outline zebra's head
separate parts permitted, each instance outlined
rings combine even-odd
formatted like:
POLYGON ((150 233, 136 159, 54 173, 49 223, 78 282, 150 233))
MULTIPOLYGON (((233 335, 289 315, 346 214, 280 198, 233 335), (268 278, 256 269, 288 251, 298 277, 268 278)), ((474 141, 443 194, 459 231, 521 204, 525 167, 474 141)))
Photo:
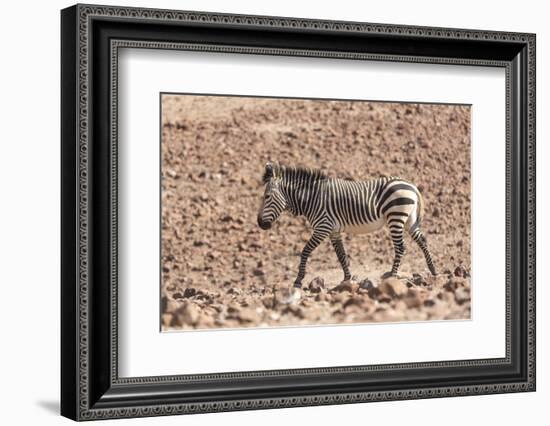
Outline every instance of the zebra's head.
POLYGON ((262 230, 266 230, 270 229, 273 223, 278 219, 280 215, 287 207, 287 202, 285 197, 280 188, 281 180, 277 172, 279 166, 267 163, 265 167, 265 171, 263 177, 263 182, 265 185, 265 191, 259 213, 258 214, 258 224, 262 230))

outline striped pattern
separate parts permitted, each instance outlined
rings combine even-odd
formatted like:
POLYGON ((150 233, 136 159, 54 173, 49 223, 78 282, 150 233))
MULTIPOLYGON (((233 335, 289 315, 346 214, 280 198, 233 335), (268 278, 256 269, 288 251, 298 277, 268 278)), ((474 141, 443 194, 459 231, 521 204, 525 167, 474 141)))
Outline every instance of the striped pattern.
POLYGON ((397 274, 405 248, 403 237, 407 231, 421 249, 425 257, 430 273, 437 274, 427 244, 426 239, 420 228, 423 211, 423 199, 417 188, 411 183, 393 176, 363 181, 354 181, 330 178, 319 170, 290 167, 267 163, 262 181, 266 186, 264 196, 258 217, 258 224, 263 229, 269 229, 284 210, 296 216, 305 216, 313 229, 313 233, 302 251, 298 273, 294 286, 300 287, 305 274, 307 260, 311 254, 325 239, 329 238, 344 272, 344 280, 350 280, 349 260, 342 241, 341 233, 346 232, 351 234, 372 232, 381 229, 385 224, 389 229, 394 248, 394 260, 391 271, 392 276, 397 274))

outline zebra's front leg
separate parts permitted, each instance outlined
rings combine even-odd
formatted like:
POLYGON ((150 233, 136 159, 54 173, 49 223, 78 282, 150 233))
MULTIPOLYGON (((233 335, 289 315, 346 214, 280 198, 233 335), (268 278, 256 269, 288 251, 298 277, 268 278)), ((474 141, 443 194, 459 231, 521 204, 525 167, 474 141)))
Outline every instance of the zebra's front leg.
POLYGON ((306 244, 301 254, 299 268, 297 277, 294 283, 294 288, 301 288, 303 279, 305 275, 307 261, 311 253, 319 246, 322 241, 326 239, 329 234, 329 231, 319 230, 314 230, 312 235, 306 244))
POLYGON ((331 234, 331 242, 335 251, 344 273, 344 281, 347 281, 351 279, 351 274, 349 268, 349 258, 346 253, 345 250, 342 239, 340 234, 331 234))

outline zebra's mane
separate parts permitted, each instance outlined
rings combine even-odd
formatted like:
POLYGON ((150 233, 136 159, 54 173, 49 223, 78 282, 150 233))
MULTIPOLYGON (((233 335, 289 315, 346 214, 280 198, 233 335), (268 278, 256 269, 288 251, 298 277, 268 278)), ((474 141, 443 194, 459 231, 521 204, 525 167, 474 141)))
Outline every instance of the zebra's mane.
POLYGON ((262 180, 265 185, 272 177, 279 178, 291 180, 303 179, 324 180, 329 177, 322 171, 323 170, 310 168, 293 166, 286 166, 274 163, 270 166, 272 166, 272 172, 268 173, 267 170, 264 173, 262 180))

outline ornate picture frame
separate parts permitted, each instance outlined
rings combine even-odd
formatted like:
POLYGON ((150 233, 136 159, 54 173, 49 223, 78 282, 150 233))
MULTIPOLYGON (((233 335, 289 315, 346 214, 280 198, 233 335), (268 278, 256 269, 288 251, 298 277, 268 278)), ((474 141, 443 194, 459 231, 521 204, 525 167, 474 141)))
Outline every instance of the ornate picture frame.
POLYGON ((85 420, 257 409, 531 391, 535 390, 535 34, 345 22, 87 5, 77 5, 61 11, 62 92, 61 153, 62 232, 61 329, 61 414, 75 420, 85 420), (185 50, 233 53, 415 63, 489 66, 503 68, 506 74, 506 201, 506 280, 506 356, 501 358, 311 368, 141 377, 119 377, 118 336, 118 217, 117 130, 118 51, 127 47, 139 49, 185 50))

